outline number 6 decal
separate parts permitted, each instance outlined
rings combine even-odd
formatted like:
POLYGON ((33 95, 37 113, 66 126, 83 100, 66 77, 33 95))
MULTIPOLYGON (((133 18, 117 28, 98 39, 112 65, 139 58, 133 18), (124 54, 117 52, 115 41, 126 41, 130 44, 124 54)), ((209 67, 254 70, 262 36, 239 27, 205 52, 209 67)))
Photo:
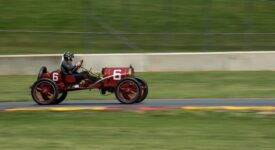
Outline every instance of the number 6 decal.
POLYGON ((52 76, 53 81, 58 81, 58 73, 56 71, 54 74, 53 72, 53 78, 52 76))
POLYGON ((121 80, 121 69, 117 69, 113 71, 113 79, 116 80, 121 80))

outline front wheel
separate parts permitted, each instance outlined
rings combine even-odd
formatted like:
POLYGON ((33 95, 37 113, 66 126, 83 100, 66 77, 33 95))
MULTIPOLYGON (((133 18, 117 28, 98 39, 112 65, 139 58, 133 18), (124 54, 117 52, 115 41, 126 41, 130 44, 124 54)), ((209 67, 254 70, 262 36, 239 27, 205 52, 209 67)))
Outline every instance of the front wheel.
POLYGON ((48 79, 41 79, 37 81, 36 81, 32 87, 31 94, 33 99, 37 104, 42 105, 48 105, 55 104, 56 101, 58 96, 58 90, 56 84, 52 81, 48 79))
POLYGON ((136 79, 132 78, 127 78, 120 80, 115 89, 115 93, 116 97, 121 103, 126 104, 132 104, 136 102, 140 97, 141 95, 141 91, 139 83, 136 79))
POLYGON ((146 81, 141 78, 135 77, 135 78, 139 83, 140 81, 141 94, 140 98, 136 100, 136 103, 140 103, 140 102, 144 101, 148 94, 148 86, 146 82, 146 81))

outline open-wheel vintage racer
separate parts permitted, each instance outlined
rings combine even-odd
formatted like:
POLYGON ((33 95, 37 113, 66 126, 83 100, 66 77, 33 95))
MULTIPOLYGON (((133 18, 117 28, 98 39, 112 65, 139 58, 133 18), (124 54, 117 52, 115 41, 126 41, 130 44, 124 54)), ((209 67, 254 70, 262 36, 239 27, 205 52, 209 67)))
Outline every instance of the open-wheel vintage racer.
POLYGON ((88 89, 99 89, 103 96, 107 92, 115 93, 117 100, 124 104, 130 104, 139 103, 143 101, 147 96, 148 92, 148 88, 147 84, 143 79, 139 78, 134 75, 134 69, 132 66, 128 67, 118 68, 103 68, 100 75, 94 73, 89 70, 85 69, 82 65, 83 61, 82 61, 80 67, 84 71, 89 73, 89 76, 95 76, 99 79, 93 83, 83 80, 78 83, 73 75, 63 74, 61 70, 51 71, 53 72, 48 72, 46 67, 41 67, 38 76, 37 80, 31 87, 31 94, 34 101, 38 104, 43 105, 47 105, 58 104, 62 102, 66 97, 68 92, 71 91, 81 90, 88 89))

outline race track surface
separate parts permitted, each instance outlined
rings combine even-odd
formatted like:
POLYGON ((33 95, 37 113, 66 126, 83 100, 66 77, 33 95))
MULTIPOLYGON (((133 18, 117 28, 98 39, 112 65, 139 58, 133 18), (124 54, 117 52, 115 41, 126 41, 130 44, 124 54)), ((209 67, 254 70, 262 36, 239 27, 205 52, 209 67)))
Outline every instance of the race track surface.
POLYGON ((252 98, 246 98, 238 99, 240 98, 236 98, 232 99, 177 99, 179 100, 171 99, 148 99, 141 103, 137 104, 131 104, 129 105, 121 104, 116 100, 66 100, 62 103, 58 105, 50 105, 44 106, 38 105, 34 102, 33 101, 25 102, 0 102, 0 109, 23 108, 51 108, 60 107, 64 108, 77 107, 106 107, 126 109, 132 108, 145 107, 166 107, 170 108, 175 107, 198 106, 198 107, 203 106, 258 106, 270 106, 274 107, 275 105, 275 99, 252 98))

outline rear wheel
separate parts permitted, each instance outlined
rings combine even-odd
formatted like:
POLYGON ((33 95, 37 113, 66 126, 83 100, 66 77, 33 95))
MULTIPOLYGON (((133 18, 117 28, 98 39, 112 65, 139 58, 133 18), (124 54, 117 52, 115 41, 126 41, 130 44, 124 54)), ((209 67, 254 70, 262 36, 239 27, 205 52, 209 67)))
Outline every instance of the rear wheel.
POLYGON ((65 99, 67 96, 67 91, 64 91, 60 92, 57 99, 56 99, 54 104, 58 104, 65 100, 65 99))
POLYGON ((127 78, 120 80, 115 89, 115 93, 116 97, 121 103, 126 104, 132 104, 136 102, 140 97, 141 91, 139 83, 133 78, 127 78))
POLYGON ((32 87, 31 93, 32 95, 33 100, 38 104, 41 105, 46 105, 55 104, 56 101, 58 96, 58 90, 56 84, 52 81, 48 79, 43 79, 36 81, 32 87))
POLYGON ((37 80, 41 79, 42 77, 42 75, 43 73, 47 73, 47 68, 44 66, 42 66, 38 74, 37 80))
POLYGON ((139 83, 140 81, 141 86, 140 84, 141 94, 141 95, 139 99, 136 100, 136 103, 140 103, 140 102, 144 101, 148 94, 148 86, 146 82, 146 81, 141 78, 135 77, 135 78, 139 83))

